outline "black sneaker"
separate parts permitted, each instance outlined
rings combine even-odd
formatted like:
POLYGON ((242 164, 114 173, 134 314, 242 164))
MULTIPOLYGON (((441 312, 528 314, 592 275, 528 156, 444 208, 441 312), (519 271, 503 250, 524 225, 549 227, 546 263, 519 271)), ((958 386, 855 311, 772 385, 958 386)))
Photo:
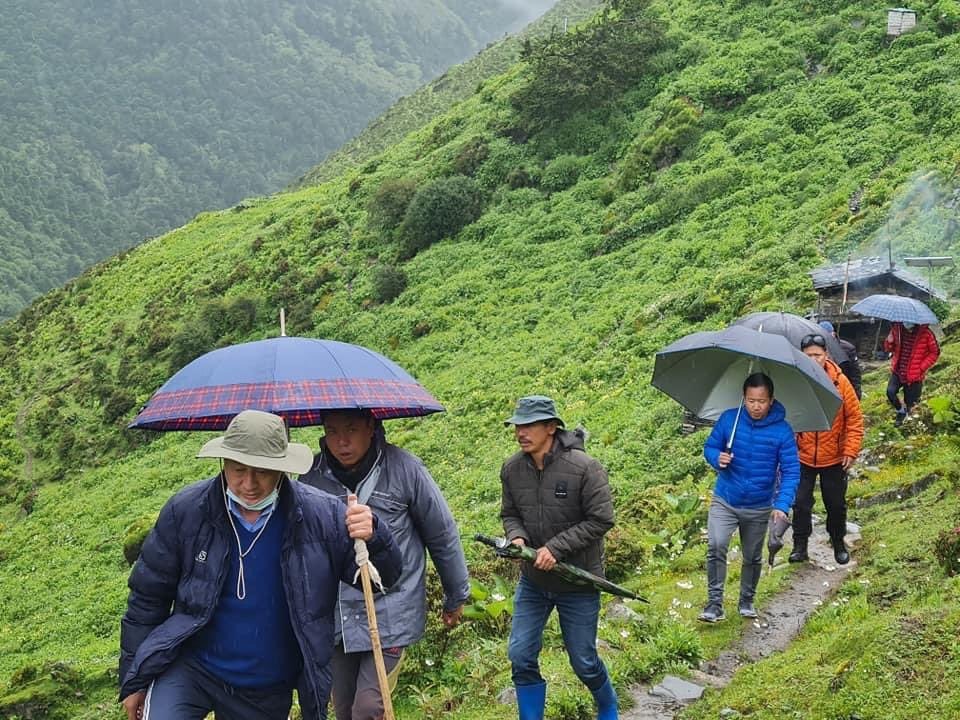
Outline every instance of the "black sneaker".
POLYGON ((705 622, 714 623, 725 620, 725 614, 722 604, 710 603, 704 609, 698 616, 698 620, 705 622))
POLYGON ((758 614, 753 606, 752 602, 746 601, 740 601, 738 609, 739 615, 743 618, 750 619, 757 618, 758 614))
POLYGON ((810 559, 806 548, 801 548, 795 547, 788 557, 788 563, 799 563, 806 562, 810 559))
POLYGON ((898 411, 896 415, 894 423, 896 427, 901 427, 907 415, 906 411, 898 411))

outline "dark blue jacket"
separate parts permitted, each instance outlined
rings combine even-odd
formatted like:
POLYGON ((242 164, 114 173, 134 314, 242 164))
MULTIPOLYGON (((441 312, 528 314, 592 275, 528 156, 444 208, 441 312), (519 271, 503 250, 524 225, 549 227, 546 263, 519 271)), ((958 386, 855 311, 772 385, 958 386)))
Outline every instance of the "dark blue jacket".
MULTIPOLYGON (((148 536, 130 576, 128 606, 121 623, 120 698, 145 688, 172 664, 184 642, 209 623, 225 581, 231 543, 236 542, 226 514, 220 475, 189 486, 167 501, 148 536)), ((340 580, 353 583, 355 571, 353 544, 345 528, 343 504, 333 497, 296 481, 283 481, 277 511, 285 513, 287 521, 281 552, 282 573, 291 622, 304 662, 298 689, 304 718, 326 717, 320 701, 329 695, 330 676, 326 668, 332 653, 334 638, 334 613, 340 580)), ((394 584, 402 570, 401 554, 386 523, 375 521, 375 536, 367 543, 372 562, 377 566, 385 587, 394 584)))
POLYGON ((732 507, 757 509, 771 506, 789 514, 800 479, 800 465, 794 433, 786 419, 785 407, 775 399, 770 410, 763 419, 754 422, 745 408, 741 412, 732 447, 733 460, 726 468, 720 469, 718 462, 720 453, 725 451, 736 419, 737 408, 729 409, 720 416, 705 444, 704 457, 718 473, 714 494, 732 507))

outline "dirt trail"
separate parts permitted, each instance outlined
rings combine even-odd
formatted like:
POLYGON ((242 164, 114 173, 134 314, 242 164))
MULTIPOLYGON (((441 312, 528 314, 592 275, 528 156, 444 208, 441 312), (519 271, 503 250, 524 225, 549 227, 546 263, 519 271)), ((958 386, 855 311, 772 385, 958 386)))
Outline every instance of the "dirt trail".
MULTIPOLYGON (((742 622, 746 624, 742 637, 715 659, 705 662, 686 679, 668 678, 653 686, 636 686, 629 690, 635 705, 620 715, 623 720, 672 720, 679 711, 696 699, 677 699, 685 694, 696 697, 702 687, 722 687, 728 684, 739 667, 756 661, 786 648, 815 610, 832 596, 856 566, 855 555, 845 567, 836 565, 823 523, 816 523, 809 544, 811 562, 797 569, 790 578, 789 586, 768 601, 761 609, 760 617, 754 621, 742 620, 736 615, 728 615, 726 622, 742 622)), ((848 527, 847 544, 856 546, 860 538, 859 533, 849 533, 854 527, 848 527)), ((792 543, 788 541, 777 562, 785 562, 792 543)), ((728 591, 737 589, 728 582, 728 591)))

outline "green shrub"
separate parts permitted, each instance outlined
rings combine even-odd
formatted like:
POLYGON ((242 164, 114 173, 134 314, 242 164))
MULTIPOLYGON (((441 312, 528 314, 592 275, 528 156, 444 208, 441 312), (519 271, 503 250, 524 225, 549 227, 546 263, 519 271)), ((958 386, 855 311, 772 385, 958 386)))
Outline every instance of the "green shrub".
POLYGON ((950 576, 957 575, 960 571, 960 526, 948 530, 944 530, 939 533, 934 543, 934 555, 946 574, 950 576))
POLYGON ((575 185, 581 174, 584 164, 584 159, 573 155, 561 155, 552 161, 543 171, 541 177, 541 187, 550 192, 556 192, 564 190, 575 185))
POLYGON ((454 159, 453 166, 456 173, 467 176, 473 176, 489 155, 489 148, 485 139, 481 137, 474 137, 465 143, 460 149, 454 159))
POLYGON ((379 303, 390 302, 401 294, 407 286, 408 280, 406 273, 402 269, 389 265, 380 265, 373 271, 373 284, 374 300, 379 303))
POLYGON ((960 28, 960 3, 956 0, 941 0, 932 7, 931 15, 939 32, 946 34, 957 32, 960 28))
POLYGON ((444 238, 453 236, 481 215, 483 207, 483 195, 473 179, 461 176, 437 179, 417 190, 407 209, 403 222, 399 229, 402 245, 403 256, 408 258, 444 238))
POLYGON ((145 515, 135 520, 125 529, 122 549, 124 557, 129 565, 133 565, 139 556, 141 548, 147 536, 155 524, 158 516, 155 512, 154 514, 145 515))
POLYGON ((417 182, 412 178, 397 178, 384 181, 377 189, 367 204, 367 221, 370 228, 383 231, 391 230, 399 226, 402 221, 410 203, 417 191, 417 182))

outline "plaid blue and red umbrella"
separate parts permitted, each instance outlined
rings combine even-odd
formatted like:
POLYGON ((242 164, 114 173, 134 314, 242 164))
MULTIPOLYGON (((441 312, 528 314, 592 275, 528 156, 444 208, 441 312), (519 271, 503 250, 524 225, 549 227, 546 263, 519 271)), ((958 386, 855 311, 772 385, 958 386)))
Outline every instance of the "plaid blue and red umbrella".
POLYGON ((236 345, 212 351, 194 360, 175 374, 155 393, 128 427, 157 430, 223 430, 236 414, 247 409, 263 410, 282 416, 290 427, 320 425, 324 413, 337 409, 368 409, 379 419, 420 416, 443 411, 443 406, 400 366, 382 355, 361 346, 336 341, 294 337, 280 337, 236 345))

